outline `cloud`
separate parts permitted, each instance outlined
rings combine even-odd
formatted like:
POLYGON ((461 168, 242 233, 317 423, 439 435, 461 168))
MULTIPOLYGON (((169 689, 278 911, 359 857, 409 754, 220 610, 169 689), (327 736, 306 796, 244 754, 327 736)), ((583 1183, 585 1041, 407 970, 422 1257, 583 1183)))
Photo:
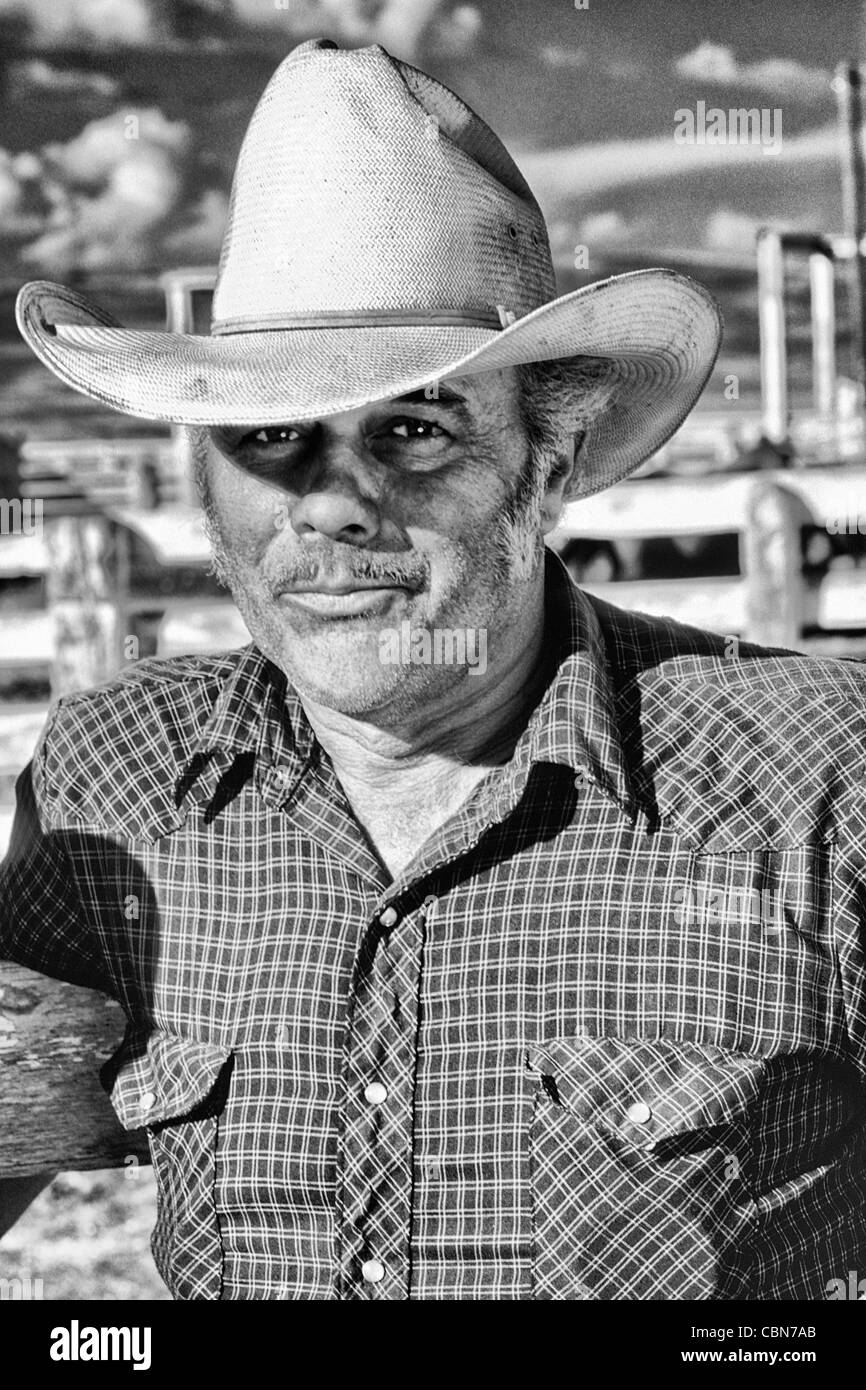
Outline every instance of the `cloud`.
POLYGON ((109 97, 116 96, 119 89, 119 83, 105 74, 66 67, 56 67, 40 58, 32 58, 10 64, 9 75, 15 87, 24 90, 50 91, 74 94, 78 96, 90 93, 98 96, 109 97))
POLYGON ((375 40, 396 49, 414 51, 422 34, 436 17, 441 8, 441 0, 388 0, 373 6, 361 0, 320 0, 319 7, 324 17, 349 41, 363 43, 376 36, 375 40))
POLYGON ((578 240, 589 245, 602 243, 609 244, 631 239, 634 231, 623 215, 618 210, 608 209, 594 213, 583 219, 578 229, 578 240))
MULTIPOLYGON (((212 168, 186 122, 169 120, 158 108, 118 107, 108 115, 88 122, 72 138, 13 155, 0 151, 0 237, 13 246, 22 266, 59 278, 73 271, 147 271, 171 261, 210 262, 218 256, 227 216, 227 193, 215 184, 212 168)), ((445 6, 441 0, 392 0, 377 4, 361 0, 291 1, 291 9, 284 12, 261 0, 199 0, 199 11, 224 24, 255 17, 264 32, 264 22, 288 20, 293 40, 306 15, 316 14, 312 32, 336 32, 342 42, 382 42, 404 56, 417 45, 433 43, 458 51, 473 40, 481 21, 474 5, 445 6)), ((37 0, 0 0, 3 13, 25 10, 43 39, 102 23, 102 37, 120 33, 127 42, 157 31, 144 23, 144 0, 80 0, 48 6, 37 0)), ((44 54, 18 60, 13 66, 15 82, 37 90, 71 92, 87 85, 90 94, 117 95, 113 77, 64 71, 44 54)), ((161 0, 153 0, 153 15, 165 10, 161 0)))
POLYGON ((217 260, 228 216, 229 199, 223 189, 210 188, 204 193, 195 206, 187 223, 166 237, 163 243, 165 253, 172 258, 199 263, 217 260))
POLYGON ((551 214, 560 206, 573 205, 575 199, 606 196, 616 189, 657 184, 691 175, 760 167, 788 167, 800 171, 807 165, 825 165, 838 161, 838 132, 832 124, 796 137, 785 137, 770 157, 760 145, 750 143, 718 145, 674 144, 672 123, 671 134, 648 137, 643 140, 602 142, 545 151, 530 151, 515 155, 518 164, 543 207, 551 214))
POLYGON ((29 22, 31 33, 36 41, 48 44, 67 42, 74 39, 85 39, 105 46, 119 42, 134 45, 145 44, 154 41, 159 35, 160 28, 154 7, 146 0, 0 0, 0 16, 21 17, 29 22))
POLYGON ((600 258, 621 250, 633 250, 662 243, 667 239, 664 221, 668 209, 653 204, 649 208, 627 216, 620 208, 604 207, 570 221, 560 217, 548 223, 553 264, 562 269, 574 265, 575 270, 596 271, 600 258))
POLYGON ((21 180, 14 167, 14 158, 6 149, 0 149, 0 224, 6 223, 17 214, 21 206, 23 189, 21 180))
POLYGON ((433 32, 433 42, 438 51, 454 57, 468 56, 475 48, 482 28, 482 14, 476 5, 462 4, 437 19, 433 32))
POLYGON ((42 227, 43 219, 38 210, 30 208, 32 200, 30 196, 33 183, 42 176, 42 163, 33 155, 26 152, 13 154, 0 147, 0 235, 13 238, 32 237, 42 227))
POLYGON ((544 63, 554 67, 575 68, 582 68, 587 64, 588 58, 585 50, 572 48, 552 44, 542 47, 539 55, 544 63))
POLYGON ((185 189, 185 166, 191 143, 189 128, 182 122, 171 122, 157 109, 130 109, 87 124, 78 136, 66 143, 45 146, 38 162, 38 190, 47 211, 41 234, 21 249, 21 261, 53 273, 67 273, 70 269, 147 268, 156 259, 160 235, 179 206, 185 189))
POLYGON ((110 115, 87 123, 80 133, 68 142, 47 145, 43 153, 54 169, 71 183, 88 184, 108 178, 119 169, 140 166, 155 149, 181 157, 190 146, 190 132, 186 122, 170 122, 158 108, 120 108, 110 115))
POLYGON ((272 28, 281 27, 296 38, 325 34, 335 40, 355 46, 380 43, 403 59, 413 60, 427 44, 455 56, 470 52, 481 27, 481 13, 477 6, 463 3, 446 10, 444 0, 286 0, 278 7, 268 0, 230 0, 233 15, 243 25, 272 28))
POLYGON ((703 233, 703 244, 711 250, 737 251, 754 252, 757 233, 761 227, 772 225, 772 219, 756 217, 721 205, 714 210, 706 220, 703 233))
POLYGON ((664 257, 676 247, 714 263, 753 265, 757 229, 776 224, 828 232, 838 230, 838 134, 830 124, 794 138, 787 136, 772 157, 765 156, 757 145, 673 146, 670 137, 658 136, 633 142, 619 141, 537 152, 515 152, 516 160, 536 195, 547 220, 555 263, 561 271, 573 266, 575 245, 588 247, 590 270, 597 269, 597 252, 641 251, 664 257))
POLYGON ((654 231, 654 222, 652 216, 627 217, 618 209, 602 208, 587 215, 575 223, 564 220, 553 220, 548 227, 552 254, 556 265, 574 264, 576 269, 593 269, 600 254, 624 247, 638 246, 651 239, 654 231), (579 264, 576 257, 579 250, 582 254, 579 264))
MULTIPOLYGON (((537 55, 541 62, 550 67, 566 70, 577 70, 586 68, 590 61, 590 55, 586 49, 554 44, 546 44, 539 49, 537 55)), ((593 55, 592 66, 594 74, 599 74, 617 81, 633 79, 644 74, 645 70, 640 64, 630 60, 593 55)))
POLYGON ((99 47, 123 44, 141 46, 168 42, 196 30, 196 44, 224 44, 255 31, 280 33, 291 43, 323 33, 352 47, 379 42, 403 58, 412 61, 427 47, 450 56, 462 56, 473 50, 483 22, 479 6, 471 4, 446 5, 446 0, 186 0, 182 8, 162 0, 0 0, 0 17, 20 17, 28 22, 32 42, 48 46, 82 40, 99 47))
POLYGON ((725 85, 757 88, 774 97, 798 97, 808 99, 829 95, 832 76, 829 71, 819 68, 810 68, 794 60, 781 58, 771 58, 748 64, 742 64, 737 61, 731 47, 704 40, 692 52, 674 60, 674 70, 678 75, 687 79, 714 85, 725 85))

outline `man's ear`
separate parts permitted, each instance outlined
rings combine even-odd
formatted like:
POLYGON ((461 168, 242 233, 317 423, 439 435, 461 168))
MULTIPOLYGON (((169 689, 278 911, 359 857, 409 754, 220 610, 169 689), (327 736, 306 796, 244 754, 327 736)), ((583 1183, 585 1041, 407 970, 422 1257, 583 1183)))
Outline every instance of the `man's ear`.
POLYGON ((549 476, 542 505, 542 532, 547 536, 559 522, 566 495, 580 458, 585 438, 585 431, 579 431, 573 435, 570 448, 564 450, 549 476))

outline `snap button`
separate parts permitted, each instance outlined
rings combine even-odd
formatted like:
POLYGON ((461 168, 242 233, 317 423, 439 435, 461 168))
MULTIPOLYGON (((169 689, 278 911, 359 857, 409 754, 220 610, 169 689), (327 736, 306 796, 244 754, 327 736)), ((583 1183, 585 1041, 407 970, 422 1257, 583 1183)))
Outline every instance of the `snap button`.
POLYGON ((650 1107, 643 1102, 635 1102, 628 1107, 626 1113, 627 1117, 631 1122, 639 1125, 643 1125, 649 1122, 652 1117, 652 1111, 650 1107))
POLYGON ((389 905, 380 915, 379 920, 382 926, 389 928, 393 926, 398 921, 398 914, 394 908, 389 905))
POLYGON ((371 1259, 364 1262, 361 1269, 362 1277, 366 1283, 376 1284, 381 1281, 385 1276, 385 1268, 379 1260, 371 1259))
POLYGON ((151 1091, 143 1091, 139 1097, 139 1105, 142 1111, 149 1111, 155 1106, 157 1098, 155 1093, 151 1091))
POLYGON ((388 1093, 386 1087, 380 1082, 376 1081, 368 1084, 364 1092, 364 1097, 367 1102, 372 1105, 378 1105, 383 1103, 387 1098, 388 1093))

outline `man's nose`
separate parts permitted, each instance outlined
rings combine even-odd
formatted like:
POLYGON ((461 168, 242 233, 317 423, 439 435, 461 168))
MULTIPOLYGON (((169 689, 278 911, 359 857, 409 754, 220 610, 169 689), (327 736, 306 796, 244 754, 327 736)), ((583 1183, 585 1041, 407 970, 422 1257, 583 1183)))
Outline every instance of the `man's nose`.
POLYGON ((347 543, 356 545, 368 543, 376 537, 380 526, 379 508, 375 500, 375 483, 353 450, 343 445, 323 451, 309 469, 309 476, 302 481, 300 494, 290 510, 289 523, 299 537, 308 537, 314 533, 347 543))

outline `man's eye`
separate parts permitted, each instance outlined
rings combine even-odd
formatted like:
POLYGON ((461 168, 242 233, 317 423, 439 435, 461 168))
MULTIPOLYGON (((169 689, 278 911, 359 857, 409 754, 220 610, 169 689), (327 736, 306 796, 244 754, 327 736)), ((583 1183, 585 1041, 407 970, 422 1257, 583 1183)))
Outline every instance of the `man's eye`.
POLYGON ((400 437, 408 439, 419 439, 445 437, 445 431, 435 422, 417 419, 404 418, 391 422, 387 427, 388 431, 400 437))
POLYGON ((245 436, 239 443, 274 444, 281 444, 297 442, 301 437, 300 433, 292 427, 284 426, 275 426, 271 427, 264 427, 259 430, 245 436))

